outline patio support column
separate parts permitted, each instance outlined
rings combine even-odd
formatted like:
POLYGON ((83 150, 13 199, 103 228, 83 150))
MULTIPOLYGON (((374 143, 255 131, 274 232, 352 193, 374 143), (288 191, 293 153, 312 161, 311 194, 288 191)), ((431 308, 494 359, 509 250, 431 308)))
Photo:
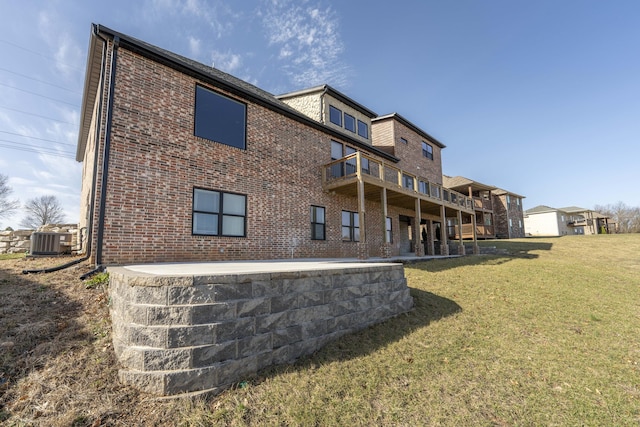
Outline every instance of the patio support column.
POLYGON ((382 219, 383 243, 381 250, 381 256, 384 258, 391 258, 391 243, 388 238, 387 234, 386 223, 388 215, 387 198, 387 194, 386 189, 384 186, 381 190, 382 219))
POLYGON ((415 252, 416 257, 424 256, 424 247, 421 243, 421 229, 420 225, 421 221, 421 212, 420 199, 416 197, 415 202, 415 216, 413 230, 413 236, 415 252))
POLYGON ((365 259, 369 258, 368 247, 366 236, 365 200, 364 185, 361 170, 361 157, 360 152, 357 152, 356 157, 357 192, 359 225, 360 237, 358 244, 358 259, 365 259))
POLYGON ((473 238, 473 253, 477 255, 478 254, 480 253, 479 247, 477 243, 477 239, 476 220, 475 213, 474 213, 472 214, 471 215, 472 222, 473 238))
POLYGON ((441 212, 441 247, 440 254, 444 256, 445 255, 449 255, 448 240, 448 229, 446 219, 446 212, 445 207, 443 204, 440 208, 441 212))
POLYGON ((457 218, 458 224, 459 244, 458 251, 458 255, 464 255, 466 254, 465 249, 464 242, 463 244, 462 223, 462 211, 458 209, 457 218))
POLYGON ((433 222, 431 219, 428 219, 426 224, 427 230, 427 255, 435 255, 434 237, 434 233, 433 222))

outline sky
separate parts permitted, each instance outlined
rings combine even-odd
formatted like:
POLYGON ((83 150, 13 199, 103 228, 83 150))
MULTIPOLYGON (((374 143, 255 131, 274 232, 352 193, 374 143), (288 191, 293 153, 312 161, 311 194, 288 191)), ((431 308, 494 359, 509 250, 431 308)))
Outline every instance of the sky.
MULTIPOLYGON (((82 164, 75 161, 80 109, 91 23, 96 23, 225 71, 276 95, 327 83, 380 115, 397 112, 447 146, 443 151, 443 172, 451 176, 460 175, 525 196, 523 208, 579 206, 585 208, 622 202, 637 208, 640 201, 640 0, 504 0, 410 1, 242 0, 213 1, 199 0, 79 1, 39 0, 26 1, 0 0, 0 173, 8 176, 14 199, 24 202, 40 195, 55 195, 63 206, 67 222, 78 222, 82 164)), ((23 210, 10 218, 0 219, 0 228, 19 228, 23 210)))

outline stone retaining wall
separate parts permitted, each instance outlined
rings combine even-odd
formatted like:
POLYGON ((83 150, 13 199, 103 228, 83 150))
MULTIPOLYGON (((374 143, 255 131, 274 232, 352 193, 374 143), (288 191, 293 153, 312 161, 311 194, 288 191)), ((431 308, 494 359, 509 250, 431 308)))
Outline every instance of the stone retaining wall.
POLYGON ((289 363, 302 356, 313 352, 332 340, 409 310, 413 304, 401 264, 382 266, 316 271, 303 271, 194 277, 165 277, 134 273, 121 267, 109 267, 114 348, 121 364, 120 379, 125 383, 158 395, 169 395, 198 392, 218 392, 232 384, 254 375, 268 365, 289 363))
POLYGON ((9 253, 24 253, 30 251, 31 240, 31 236, 35 231, 42 232, 71 233, 72 237, 72 241, 69 244, 69 253, 72 247, 73 248, 77 247, 78 235, 78 224, 47 224, 35 230, 28 230, 24 229, 20 230, 12 230, 0 231, 0 254, 9 253))

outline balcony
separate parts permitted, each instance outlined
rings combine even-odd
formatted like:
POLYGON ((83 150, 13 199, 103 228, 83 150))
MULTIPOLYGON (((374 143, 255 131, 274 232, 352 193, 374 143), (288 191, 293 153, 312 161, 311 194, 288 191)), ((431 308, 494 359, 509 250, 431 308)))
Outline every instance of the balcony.
POLYGON ((387 204, 405 208, 414 209, 416 199, 420 200, 422 212, 440 216, 440 206, 444 206, 448 217, 456 216, 459 210, 471 215, 475 211, 472 199, 460 193, 443 187, 439 184, 430 182, 425 178, 407 172, 360 152, 356 152, 322 166, 322 184, 324 190, 356 197, 358 179, 362 180, 364 187, 364 197, 368 199, 380 199, 380 189, 387 188, 387 204))
POLYGON ((486 198, 480 197, 473 197, 474 208, 477 210, 485 210, 492 211, 492 204, 491 200, 486 198))
MULTIPOLYGON (((488 225, 476 224, 476 237, 479 239, 491 239, 495 238, 495 231, 493 225, 488 225)), ((462 239, 473 239, 473 224, 462 224, 462 239)), ((460 227, 456 225, 457 226, 448 226, 448 235, 450 239, 460 239, 459 230, 460 232, 460 227)))

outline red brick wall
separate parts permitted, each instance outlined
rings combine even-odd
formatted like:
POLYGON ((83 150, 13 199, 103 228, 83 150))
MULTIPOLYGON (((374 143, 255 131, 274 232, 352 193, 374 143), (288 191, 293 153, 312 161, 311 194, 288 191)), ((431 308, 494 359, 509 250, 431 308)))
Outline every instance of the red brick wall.
MULTIPOLYGON (((330 161, 331 136, 260 106, 226 93, 229 96, 247 104, 247 148, 242 150, 195 137, 193 133, 195 87, 197 82, 219 92, 223 91, 121 48, 118 57, 104 232, 103 263, 110 264, 141 262, 284 258, 293 257, 357 257, 357 243, 341 242, 341 213, 342 209, 357 211, 357 199, 324 193, 321 187, 321 166, 330 161), (194 187, 247 194, 246 238, 192 235, 192 195, 194 187), (309 205, 325 206, 327 219, 326 241, 311 241, 309 205)), ((366 202, 366 229, 370 256, 379 256, 383 237, 380 203, 366 202)), ((394 233, 398 232, 397 218, 400 213, 411 215, 411 211, 401 211, 389 206, 389 215, 394 221, 394 233)), ((393 255, 397 254, 399 238, 394 235, 393 255)))

